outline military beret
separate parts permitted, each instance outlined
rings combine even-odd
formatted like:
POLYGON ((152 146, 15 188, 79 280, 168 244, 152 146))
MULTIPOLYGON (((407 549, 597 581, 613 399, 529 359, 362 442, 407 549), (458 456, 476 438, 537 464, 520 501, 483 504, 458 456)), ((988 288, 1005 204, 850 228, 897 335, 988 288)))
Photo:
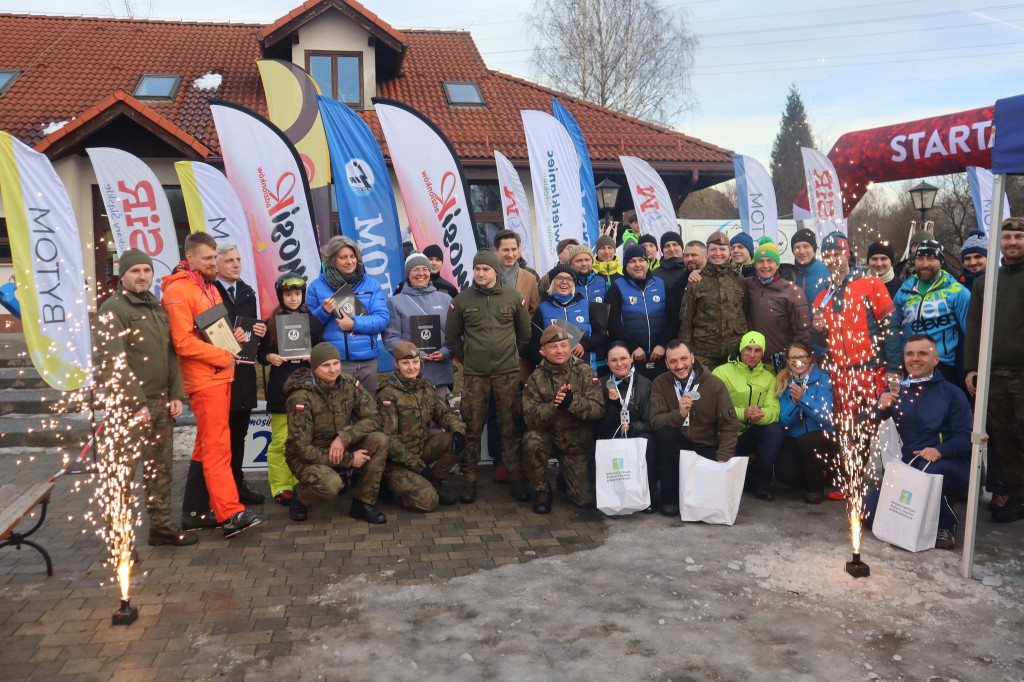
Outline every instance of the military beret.
POLYGON ((726 234, 721 231, 715 231, 707 238, 706 245, 710 246, 712 244, 716 245, 729 246, 729 240, 726 234))
POLYGON ((419 358, 419 350, 413 343, 406 341, 398 344, 393 351, 393 357, 395 361, 403 359, 412 359, 419 358))
POLYGON ((562 327, 551 325, 545 329, 540 338, 540 345, 561 341, 570 339, 567 333, 562 327))
POLYGON ((1003 231, 1024 231, 1024 218, 1013 217, 1005 219, 1001 226, 1003 231))

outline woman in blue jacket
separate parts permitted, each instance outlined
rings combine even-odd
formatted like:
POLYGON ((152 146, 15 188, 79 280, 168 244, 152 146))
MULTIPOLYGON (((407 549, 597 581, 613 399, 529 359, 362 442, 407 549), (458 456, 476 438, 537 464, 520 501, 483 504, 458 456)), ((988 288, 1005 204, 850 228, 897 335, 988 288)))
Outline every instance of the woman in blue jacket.
POLYGON ((308 285, 306 300, 309 310, 324 326, 323 336, 325 341, 335 346, 341 354, 342 371, 358 379, 371 396, 376 396, 378 349, 380 345, 379 335, 386 327, 389 320, 387 300, 379 284, 365 273, 361 251, 355 242, 345 236, 334 236, 321 249, 322 273, 308 285), (349 316, 337 308, 333 295, 345 284, 350 285, 360 303, 366 308, 366 314, 349 316))
POLYGON ((817 504, 823 500, 829 464, 834 463, 837 450, 833 437, 833 395, 829 375, 814 364, 811 346, 802 342, 793 342, 786 347, 786 367, 781 370, 776 381, 776 392, 780 402, 780 419, 785 437, 775 468, 776 477, 785 484, 804 489, 806 503, 817 504))

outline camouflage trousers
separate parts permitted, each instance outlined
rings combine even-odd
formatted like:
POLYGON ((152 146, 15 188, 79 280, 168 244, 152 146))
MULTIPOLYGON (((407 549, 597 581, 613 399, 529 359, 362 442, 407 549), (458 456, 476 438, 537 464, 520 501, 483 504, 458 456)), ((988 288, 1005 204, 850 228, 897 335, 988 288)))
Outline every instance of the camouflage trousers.
POLYGON ((595 446, 593 438, 580 438, 570 439, 561 434, 539 430, 529 430, 524 434, 522 442, 524 462, 531 473, 530 478, 536 491, 545 491, 550 490, 547 474, 548 461, 553 456, 558 458, 561 473, 567 486, 568 495, 573 503, 582 506, 592 506, 595 501, 594 483, 590 473, 590 465, 594 458, 595 446))
MULTIPOLYGON (((437 492, 433 484, 420 474, 400 464, 390 462, 384 474, 384 482, 387 487, 403 506, 420 512, 430 512, 437 508, 439 502, 437 492)), ((428 437, 422 448, 421 460, 429 467, 432 463, 435 478, 442 481, 457 461, 457 457, 452 448, 452 433, 442 432, 428 437)))
MULTIPOLYGON (((372 432, 361 440, 350 444, 346 448, 347 452, 363 449, 367 450, 370 460, 355 470, 357 481, 354 487, 354 498, 360 501, 371 505, 375 504, 386 464, 388 438, 384 433, 372 432)), ((302 504, 308 507, 314 506, 328 502, 339 494, 345 485, 336 470, 328 465, 316 464, 308 464, 294 472, 299 483, 292 488, 302 504)))
POLYGON ((173 453, 173 421, 170 416, 166 398, 146 399, 146 406, 150 414, 150 420, 145 423, 135 423, 130 429, 125 439, 125 443, 139 444, 134 450, 121 449, 120 453, 129 468, 127 481, 133 480, 140 460, 143 465, 143 476, 146 492, 146 506, 151 529, 168 527, 171 523, 170 513, 173 453))
POLYGON ((461 413, 466 426, 468 443, 459 463, 466 481, 476 482, 477 470, 481 455, 481 436, 487 417, 492 392, 496 402, 497 416, 502 442, 502 456, 512 482, 523 480, 525 472, 520 459, 520 437, 517 426, 522 417, 522 395, 519 373, 492 376, 465 376, 460 407, 461 413))

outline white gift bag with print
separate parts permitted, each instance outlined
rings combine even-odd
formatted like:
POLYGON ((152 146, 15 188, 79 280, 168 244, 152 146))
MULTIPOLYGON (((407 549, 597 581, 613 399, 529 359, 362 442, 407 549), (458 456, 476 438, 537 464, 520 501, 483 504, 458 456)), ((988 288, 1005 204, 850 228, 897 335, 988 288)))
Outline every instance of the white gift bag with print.
POLYGON ((880 424, 872 452, 875 458, 875 465, 878 469, 884 469, 886 464, 890 461, 902 461, 902 440, 898 433, 893 419, 889 418, 880 424))
POLYGON ((595 457, 597 509, 609 515, 624 515, 645 509, 651 505, 648 478, 646 454, 647 440, 643 438, 617 438, 606 440, 597 440, 595 457))
POLYGON ((879 539, 912 552, 935 548, 942 494, 943 476, 936 474, 931 474, 899 461, 887 461, 872 527, 873 534, 879 539))
POLYGON ((733 525, 738 514, 749 457, 733 457, 725 462, 719 462, 702 457, 693 451, 681 450, 679 470, 680 510, 682 521, 701 521, 711 524, 733 525))

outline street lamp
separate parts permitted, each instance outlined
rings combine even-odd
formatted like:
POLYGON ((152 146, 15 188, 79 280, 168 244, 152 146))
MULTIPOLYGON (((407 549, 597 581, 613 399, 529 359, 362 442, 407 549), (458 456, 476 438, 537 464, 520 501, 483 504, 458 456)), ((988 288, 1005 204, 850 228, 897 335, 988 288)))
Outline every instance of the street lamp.
POLYGON ((915 209, 921 212, 921 218, 923 224, 925 221, 925 216, 927 211, 933 208, 938 188, 923 181, 909 190, 915 209))
POLYGON ((597 196, 596 197, 599 209, 605 212, 605 225, 610 224, 611 220, 611 211, 615 207, 621 186, 608 178, 605 178, 595 186, 597 196))

